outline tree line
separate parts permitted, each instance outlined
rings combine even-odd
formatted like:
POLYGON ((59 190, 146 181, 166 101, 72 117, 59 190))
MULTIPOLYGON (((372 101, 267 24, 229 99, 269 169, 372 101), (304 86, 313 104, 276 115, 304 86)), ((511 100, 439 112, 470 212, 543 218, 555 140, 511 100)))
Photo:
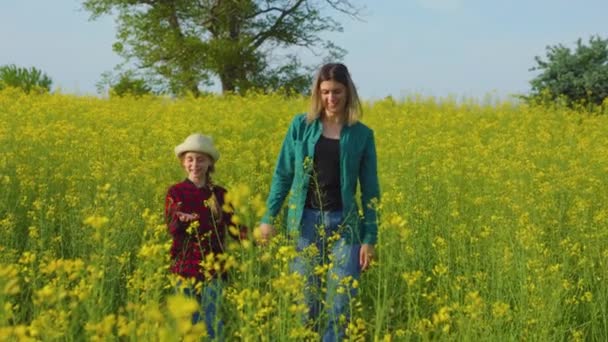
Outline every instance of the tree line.
MULTIPOLYGON (((83 0, 83 6, 93 20, 105 15, 115 15, 117 32, 113 50, 125 60, 114 71, 103 73, 97 87, 100 92, 107 90, 113 95, 167 94, 177 97, 187 95, 200 96, 206 87, 219 82, 223 93, 243 94, 253 89, 266 92, 308 93, 313 71, 319 65, 305 65, 294 49, 305 48, 317 57, 319 64, 342 59, 347 52, 333 42, 321 38, 322 33, 342 31, 342 26, 332 15, 338 13, 358 19, 361 9, 346 0, 122 0, 83 0)), ((538 73, 530 82, 530 93, 519 97, 528 102, 558 102, 570 105, 578 104, 601 105, 608 95, 608 40, 593 35, 587 42, 578 39, 573 49, 561 44, 547 46, 545 57, 535 56, 535 64, 530 70, 538 73)), ((7 86, 20 87, 29 92, 34 89, 50 91, 52 80, 39 69, 6 65, 0 67, 0 89, 7 86)))

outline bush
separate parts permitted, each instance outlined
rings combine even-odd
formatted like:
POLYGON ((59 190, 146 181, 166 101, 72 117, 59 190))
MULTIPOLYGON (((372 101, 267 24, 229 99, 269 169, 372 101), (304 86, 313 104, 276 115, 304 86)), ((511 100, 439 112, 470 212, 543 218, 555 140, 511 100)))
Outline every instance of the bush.
POLYGON ((117 75, 110 72, 105 72, 101 75, 101 79, 97 84, 97 90, 100 94, 103 93, 108 92, 110 96, 116 96, 120 97, 127 96, 136 96, 136 97, 155 93, 144 78, 138 77, 133 71, 130 70, 122 72, 117 75))
POLYGON ((18 67, 14 65, 6 65, 0 67, 0 89, 9 86, 23 89, 27 93, 34 91, 49 92, 52 84, 52 79, 40 70, 33 67, 28 69, 26 68, 18 67))
POLYGON ((111 89, 111 93, 121 97, 126 95, 139 96, 147 95, 152 93, 152 89, 148 86, 145 80, 140 78, 136 78, 128 73, 126 73, 121 75, 119 79, 116 83, 112 85, 111 89))
POLYGON ((582 43, 581 39, 578 40, 574 51, 561 44, 547 47, 546 61, 537 56, 535 58, 537 65, 529 70, 537 70, 542 72, 530 82, 532 89, 531 95, 525 99, 543 102, 564 100, 569 105, 601 105, 608 95, 608 40, 604 40, 597 36, 593 36, 589 40, 588 45, 582 43))

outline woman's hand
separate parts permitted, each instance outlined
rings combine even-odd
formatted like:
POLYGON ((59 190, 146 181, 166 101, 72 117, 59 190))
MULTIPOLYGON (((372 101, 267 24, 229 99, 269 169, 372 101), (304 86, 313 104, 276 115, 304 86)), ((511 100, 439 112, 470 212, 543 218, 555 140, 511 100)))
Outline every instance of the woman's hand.
POLYGON ((269 224, 265 223, 261 223, 254 231, 254 237, 257 242, 262 245, 266 245, 275 234, 275 230, 273 226, 269 224))
POLYGON ((368 244, 362 244, 360 250, 359 261, 361 268, 362 272, 368 269, 374 257, 375 250, 374 245, 368 244))

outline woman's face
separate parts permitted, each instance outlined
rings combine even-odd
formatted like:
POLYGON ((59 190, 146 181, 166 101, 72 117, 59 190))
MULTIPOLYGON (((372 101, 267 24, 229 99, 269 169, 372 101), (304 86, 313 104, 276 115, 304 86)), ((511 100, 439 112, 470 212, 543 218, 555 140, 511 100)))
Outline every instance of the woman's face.
POLYGON ((320 90, 323 107, 327 116, 331 117, 336 116, 343 116, 346 104, 347 93, 347 89, 342 83, 332 80, 327 81, 322 81, 320 84, 320 90))
POLYGON ((195 152, 186 152, 183 156, 182 162, 185 170, 190 180, 199 180, 204 179, 210 166, 211 166, 213 162, 211 157, 203 153, 195 152))

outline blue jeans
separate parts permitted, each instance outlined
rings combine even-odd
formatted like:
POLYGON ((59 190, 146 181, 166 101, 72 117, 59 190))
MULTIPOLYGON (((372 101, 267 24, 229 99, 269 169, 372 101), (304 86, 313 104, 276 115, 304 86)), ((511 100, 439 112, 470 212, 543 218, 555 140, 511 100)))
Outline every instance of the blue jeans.
MULTIPOLYGON (((192 315, 192 325, 200 322, 204 319, 209 339, 216 339, 219 341, 223 341, 223 323, 218 315, 222 302, 222 289, 223 285, 221 280, 215 279, 203 282, 200 293, 193 287, 186 287, 182 289, 184 295, 196 299, 200 304, 200 310, 196 312, 192 315)), ((178 289, 180 286, 178 283, 178 289)))
POLYGON ((299 273, 306 278, 307 283, 304 292, 305 301, 309 309, 308 319, 313 323, 317 330, 320 326, 319 317, 327 317, 323 341, 340 341, 344 339, 346 323, 340 321, 340 316, 344 316, 347 323, 350 316, 350 299, 356 295, 357 290, 351 286, 353 280, 358 280, 360 275, 359 254, 360 244, 349 244, 343 237, 332 242, 328 241, 334 233, 339 233, 343 219, 341 211, 331 212, 322 212, 318 210, 304 209, 300 234, 297 240, 297 248, 299 255, 292 263, 292 271, 299 273), (325 297, 326 308, 321 308, 321 279, 314 271, 316 266, 331 264, 332 266, 326 274, 327 291, 325 297), (312 255, 305 250, 314 244, 319 252, 312 255), (350 281, 345 284, 344 278, 351 277, 350 281))

